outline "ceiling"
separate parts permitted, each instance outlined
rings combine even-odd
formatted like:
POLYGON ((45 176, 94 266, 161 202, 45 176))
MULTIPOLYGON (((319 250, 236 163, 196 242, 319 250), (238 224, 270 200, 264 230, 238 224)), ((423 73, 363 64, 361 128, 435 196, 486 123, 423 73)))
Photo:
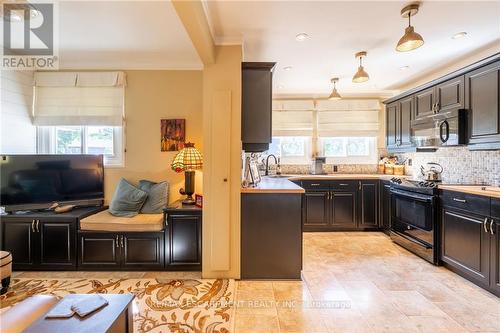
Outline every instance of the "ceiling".
POLYGON ((422 3, 419 13, 412 19, 412 24, 425 40, 425 44, 417 50, 403 53, 394 50, 407 25, 407 19, 400 18, 400 10, 408 3, 397 1, 348 1, 210 1, 206 7, 216 41, 223 44, 244 41, 244 61, 277 61, 274 83, 275 95, 307 95, 315 97, 327 96, 331 90, 330 77, 339 76, 338 91, 345 95, 389 95, 406 83, 423 74, 432 72, 476 50, 492 43, 500 43, 500 1, 485 2, 471 1, 466 2, 430 1, 422 3), (352 84, 351 80, 358 64, 353 54, 364 49, 369 53, 363 63, 371 79, 365 83, 352 84), (303 31, 311 37, 301 42, 296 41, 295 36, 303 31), (461 31, 467 31, 467 37, 455 40, 450 37, 461 31), (289 72, 282 69, 287 66, 293 67, 289 72), (404 66, 410 66, 405 70, 400 70, 404 66))
POLYGON ((59 48, 60 68, 94 69, 202 69, 202 63, 191 41, 170 1, 60 1, 59 6, 59 48))

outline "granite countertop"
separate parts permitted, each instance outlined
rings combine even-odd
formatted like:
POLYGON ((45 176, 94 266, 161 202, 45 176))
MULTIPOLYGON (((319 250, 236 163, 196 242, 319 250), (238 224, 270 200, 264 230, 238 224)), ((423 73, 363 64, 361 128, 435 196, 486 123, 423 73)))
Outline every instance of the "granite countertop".
POLYGON ((253 187, 241 188, 241 193, 304 193, 305 190, 291 181, 294 180, 333 180, 364 179, 384 179, 388 180, 394 177, 410 177, 408 176, 399 176, 379 174, 342 174, 311 175, 300 174, 292 175, 282 175, 279 177, 263 177, 261 182, 257 186, 253 187))
POLYGON ((438 187, 439 189, 453 191, 465 193, 477 195, 487 196, 489 197, 500 198, 500 187, 485 186, 477 185, 439 185, 438 187))

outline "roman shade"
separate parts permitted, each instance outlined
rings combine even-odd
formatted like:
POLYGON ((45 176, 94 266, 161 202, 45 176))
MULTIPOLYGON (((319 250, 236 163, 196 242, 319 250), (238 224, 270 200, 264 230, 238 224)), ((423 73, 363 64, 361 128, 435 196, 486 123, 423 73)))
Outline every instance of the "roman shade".
POLYGON ((273 136, 311 136, 313 131, 313 111, 292 111, 284 110, 282 111, 274 110, 272 114, 272 132, 273 136))
POLYGON ((35 93, 33 115, 33 124, 39 126, 122 126, 124 114, 124 99, 125 73, 121 72, 36 72, 34 81, 35 93))
POLYGON ((316 105, 318 122, 318 137, 378 137, 379 123, 380 104, 378 100, 341 100, 339 101, 318 101, 316 105))

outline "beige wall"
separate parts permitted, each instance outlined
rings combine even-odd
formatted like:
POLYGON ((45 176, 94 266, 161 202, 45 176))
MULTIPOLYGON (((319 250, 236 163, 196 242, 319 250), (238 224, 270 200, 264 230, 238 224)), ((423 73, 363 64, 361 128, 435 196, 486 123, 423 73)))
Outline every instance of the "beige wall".
POLYGON ((204 141, 206 145, 205 163, 203 225, 203 260, 202 277, 207 278, 240 278, 240 205, 241 171, 241 74, 242 46, 217 46, 216 51, 216 60, 214 64, 206 64, 203 74, 203 113, 204 120, 203 129, 204 141), (219 119, 228 125, 224 134, 220 129, 219 119), (218 142, 229 139, 229 145, 218 144, 218 142), (217 149, 226 151, 222 153, 217 149))
MULTIPOLYGON (((105 197, 108 204, 111 199, 118 181, 122 177, 133 182, 137 182, 141 179, 147 179, 155 181, 169 181, 171 186, 170 191, 170 203, 181 197, 178 191, 184 184, 184 175, 173 172, 170 168, 170 163, 177 152, 160 152, 160 119, 164 118, 173 119, 186 119, 186 140, 195 143, 197 148, 203 153, 202 119, 203 112, 202 95, 202 71, 132 70, 127 72, 127 85, 125 93, 125 115, 126 119, 125 140, 126 147, 125 160, 125 168, 106 168, 105 173, 105 197)), ((200 193, 202 189, 202 173, 197 171, 196 186, 196 192, 200 193)))

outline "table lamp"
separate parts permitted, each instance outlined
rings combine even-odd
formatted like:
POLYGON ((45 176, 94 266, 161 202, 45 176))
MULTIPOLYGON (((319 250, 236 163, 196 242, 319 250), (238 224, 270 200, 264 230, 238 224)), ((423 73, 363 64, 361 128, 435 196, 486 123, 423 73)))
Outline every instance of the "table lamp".
POLYGON ((184 204, 191 205, 196 203, 192 196, 194 192, 195 186, 195 169, 201 169, 203 165, 203 160, 201 153, 195 148, 193 143, 187 142, 184 147, 174 158, 171 164, 172 170, 179 173, 184 171, 185 175, 185 187, 180 189, 180 194, 188 196, 181 202, 184 204))

